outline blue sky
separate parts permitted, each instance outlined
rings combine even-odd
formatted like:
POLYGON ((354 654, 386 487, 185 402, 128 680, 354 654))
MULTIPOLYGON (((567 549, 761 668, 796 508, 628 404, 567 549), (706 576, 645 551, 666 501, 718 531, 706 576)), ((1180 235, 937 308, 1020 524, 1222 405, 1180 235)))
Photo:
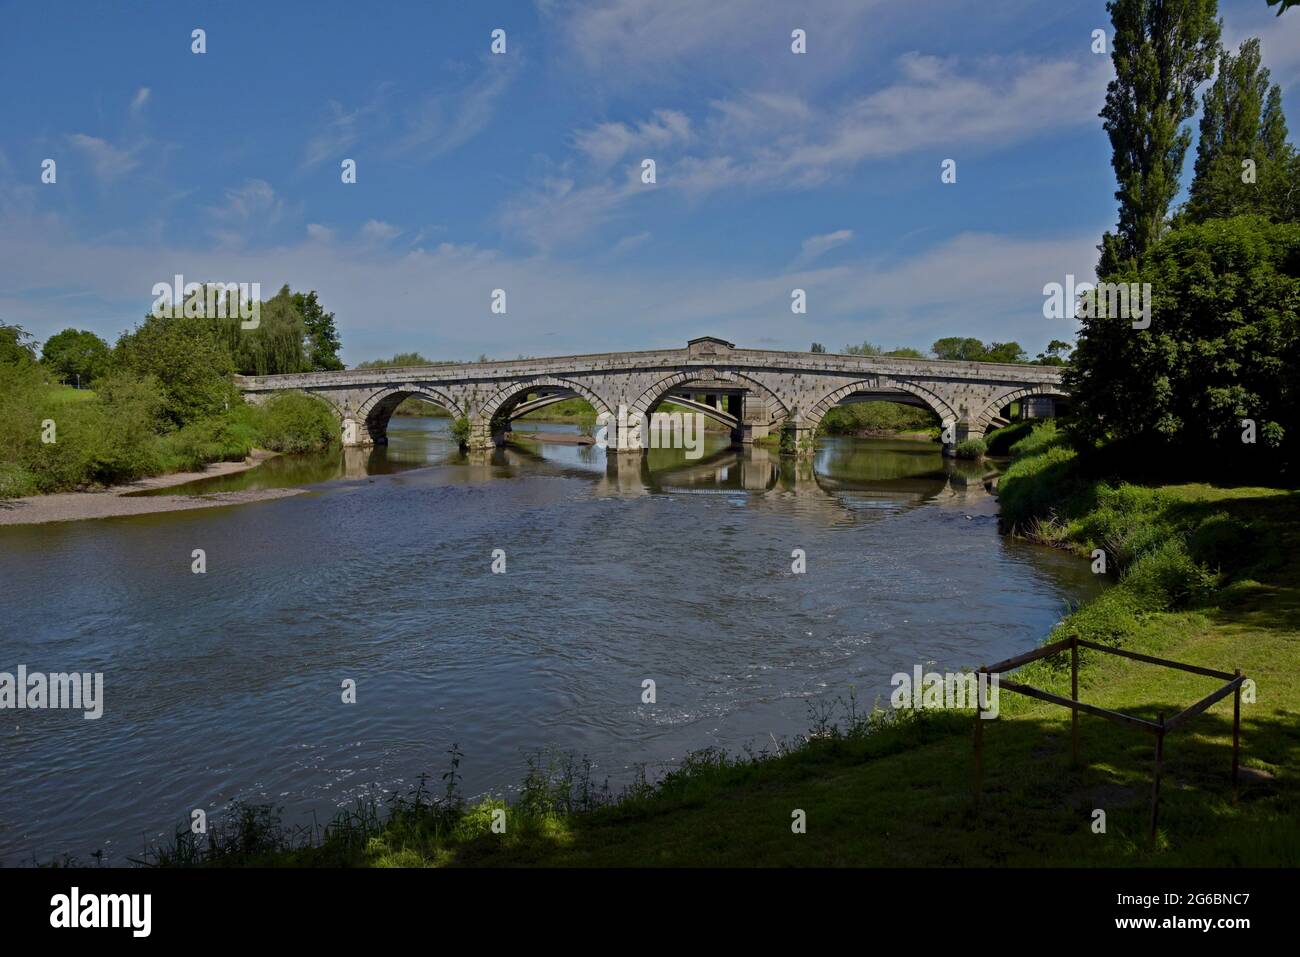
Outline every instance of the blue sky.
MULTIPOLYGON (((749 348, 806 348, 815 339, 834 349, 861 340, 923 348, 945 334, 1019 341, 1033 352, 1074 332, 1070 321, 1042 318, 1043 284, 1091 276, 1099 236, 1116 218, 1108 145, 1098 118, 1111 63, 1090 51, 1092 29, 1110 27, 1102 0, 911 0, 789 3, 765 0, 543 0, 532 2, 0 2, 0 321, 19 323, 41 339, 71 325, 114 339, 149 310, 152 286, 173 277, 314 289, 336 316, 348 363, 414 349, 438 359, 677 347, 695 335, 717 334, 749 348), (793 288, 807 290, 808 314, 790 313, 793 288), (494 288, 507 290, 507 315, 489 311, 494 288), (808 53, 790 53, 792 29, 806 30, 808 53), (657 184, 640 183, 642 159, 656 160, 657 184), (507 53, 489 53, 493 29, 506 30, 507 53), (358 183, 341 183, 340 162, 355 159, 358 183), (957 160, 957 183, 940 182, 941 162, 957 160), (207 53, 191 53, 192 29, 206 30, 207 53), (57 183, 41 184, 41 162, 57 161, 57 183)), ((1220 0, 1226 43, 1258 35, 1296 132, 1300 129, 1300 10, 1277 18, 1262 0, 1220 0)))

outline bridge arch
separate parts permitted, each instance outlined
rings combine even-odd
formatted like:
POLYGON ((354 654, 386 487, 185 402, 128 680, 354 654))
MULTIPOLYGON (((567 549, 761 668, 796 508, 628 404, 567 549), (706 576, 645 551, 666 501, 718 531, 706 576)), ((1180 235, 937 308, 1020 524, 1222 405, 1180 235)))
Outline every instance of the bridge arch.
MULTIPOLYGON (((858 392, 878 392, 890 390, 898 390, 918 397, 938 416, 941 422, 957 422, 960 417, 950 404, 932 390, 906 380, 882 376, 874 376, 838 388, 825 395, 810 409, 802 414, 802 424, 814 430, 819 426, 823 417, 843 400, 858 392)), ((886 397, 877 401, 889 401, 886 397)))
POLYGON ((649 410, 666 400, 668 391, 687 383, 704 379, 713 379, 732 382, 754 391, 764 402, 768 411, 769 423, 784 420, 790 413, 784 402, 769 388, 757 379, 730 369, 700 368, 667 375, 643 391, 628 410, 629 419, 649 415, 649 410))
POLYGON ((598 416, 602 413, 613 414, 604 398, 587 386, 572 380, 548 376, 539 376, 513 382, 500 389, 487 399, 477 414, 485 422, 491 423, 503 409, 509 414, 531 392, 545 387, 559 388, 571 391, 591 404, 598 416))
POLYGON ((1010 404, 1034 396, 1047 396, 1057 399, 1065 399, 1069 397, 1059 389, 1049 384, 1039 384, 1011 390, 994 400, 972 420, 972 429, 982 434, 991 429, 1001 410, 1010 404))
POLYGON ((437 387, 422 383, 403 383, 380 389, 368 397, 352 412, 340 415, 342 419, 353 418, 362 426, 371 441, 376 444, 387 443, 387 426, 393 413, 401 402, 410 397, 421 398, 446 408, 454 419, 465 414, 458 403, 445 391, 437 387))

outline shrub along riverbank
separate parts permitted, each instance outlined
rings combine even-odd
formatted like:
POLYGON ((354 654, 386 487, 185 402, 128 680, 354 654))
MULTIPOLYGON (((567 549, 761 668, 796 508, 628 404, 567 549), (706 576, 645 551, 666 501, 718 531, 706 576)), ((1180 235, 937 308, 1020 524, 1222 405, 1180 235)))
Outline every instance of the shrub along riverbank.
POLYGON ((0 499, 118 484, 149 476, 199 469, 210 462, 243 460, 254 447, 283 452, 300 452, 327 448, 336 438, 337 424, 326 404, 305 395, 290 393, 275 396, 261 407, 247 406, 232 387, 214 409, 201 411, 178 423, 170 414, 166 392, 155 377, 122 375, 101 380, 94 392, 47 384, 41 368, 33 364, 0 364, 0 499))
MULTIPOLYGON (((514 804, 494 799, 468 804, 459 797, 460 752, 434 794, 425 784, 385 805, 367 801, 320 833, 285 828, 275 808, 240 806, 219 817, 202 843, 181 828, 176 842, 152 855, 151 863, 406 866, 491 865, 1294 865, 1300 862, 1300 796, 1295 759, 1300 741, 1300 493, 1276 489, 1173 485, 1150 487, 1087 476, 1054 425, 1022 433, 1002 485, 1003 516, 1020 533, 1088 556, 1104 548, 1117 584, 1061 622, 1047 640, 1070 634, 1220 670, 1242 669, 1256 684, 1258 700, 1242 705, 1242 794, 1234 803, 1230 778, 1231 699, 1218 703, 1167 744, 1160 832, 1153 847, 1146 839, 1153 743, 1145 733, 1082 716, 1082 768, 1070 768, 1069 711, 1007 693, 1001 697, 1001 718, 987 724, 983 798, 978 812, 972 804, 971 712, 872 712, 847 693, 836 708, 813 714, 811 734, 761 754, 696 753, 655 784, 639 782, 615 797, 593 780, 590 768, 570 758, 535 758, 514 804), (791 832, 794 811, 806 813, 807 833, 791 832), (1097 809, 1106 811, 1106 833, 1092 830, 1097 809), (506 831, 493 832, 494 812, 506 831)), ((1082 700, 1146 718, 1183 709, 1216 687, 1214 679, 1084 651, 1081 669, 1082 700)), ((1068 696, 1068 655, 1021 668, 1020 679, 1068 696)))

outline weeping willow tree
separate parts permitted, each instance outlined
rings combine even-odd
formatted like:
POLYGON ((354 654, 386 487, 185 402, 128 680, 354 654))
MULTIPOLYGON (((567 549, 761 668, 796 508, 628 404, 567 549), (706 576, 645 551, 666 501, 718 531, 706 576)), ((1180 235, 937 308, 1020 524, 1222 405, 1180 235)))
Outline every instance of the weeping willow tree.
POLYGON ((259 319, 255 328, 243 328, 247 324, 234 309, 227 309, 228 318, 217 318, 221 336, 232 357, 237 373, 248 375, 270 375, 303 372, 312 370, 309 336, 304 319, 287 284, 273 297, 261 302, 259 319))

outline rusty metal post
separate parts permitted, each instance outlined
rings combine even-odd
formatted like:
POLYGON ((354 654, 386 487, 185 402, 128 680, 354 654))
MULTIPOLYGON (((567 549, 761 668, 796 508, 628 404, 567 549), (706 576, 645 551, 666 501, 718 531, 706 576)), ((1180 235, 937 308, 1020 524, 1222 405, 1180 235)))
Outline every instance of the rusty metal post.
MULTIPOLYGON (((1077 635, 1071 635, 1071 696, 1076 705, 1079 700, 1078 687, 1078 670, 1079 656, 1077 635)), ((1077 768, 1080 762, 1079 747, 1079 714, 1078 709, 1074 708, 1071 715, 1072 731, 1072 766, 1077 768)))
POLYGON ((1156 741, 1150 827, 1150 840, 1154 844, 1157 830, 1163 762, 1163 746, 1165 734, 1164 726, 1165 722, 1164 711, 1158 713, 1159 728, 1156 734, 1156 741))
MULTIPOLYGON (((1239 744, 1240 722, 1241 687, 1239 683, 1234 693, 1234 709, 1232 742, 1232 773, 1234 804, 1239 796, 1239 744)), ((1236 669, 1235 674, 1239 679, 1242 674, 1241 669, 1236 669)))

